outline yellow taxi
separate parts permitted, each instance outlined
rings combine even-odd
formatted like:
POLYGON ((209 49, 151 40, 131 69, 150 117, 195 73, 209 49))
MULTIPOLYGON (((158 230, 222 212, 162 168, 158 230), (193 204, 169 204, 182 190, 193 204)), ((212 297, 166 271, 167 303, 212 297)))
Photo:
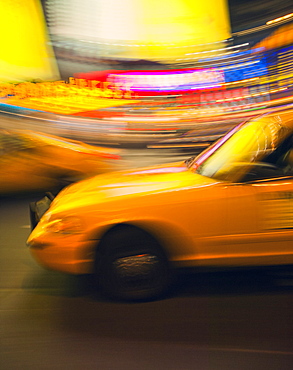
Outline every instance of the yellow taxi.
POLYGON ((92 176, 100 173, 119 168, 117 159, 120 159, 119 152, 117 149, 111 149, 92 146, 81 142, 62 138, 57 136, 29 131, 0 130, 0 168, 1 172, 0 181, 0 194, 10 194, 18 192, 30 192, 38 190, 50 190, 59 189, 65 184, 92 176))
POLYGON ((34 204, 32 215, 33 229, 27 241, 30 251, 37 261, 47 268, 73 274, 94 274, 100 290, 111 297, 127 300, 153 299, 169 288, 171 275, 177 267, 227 267, 293 264, 293 109, 260 116, 240 124, 196 157, 182 162, 105 174, 74 184, 64 189, 54 198, 49 196, 34 204), (36 225, 35 212, 40 220, 36 225))

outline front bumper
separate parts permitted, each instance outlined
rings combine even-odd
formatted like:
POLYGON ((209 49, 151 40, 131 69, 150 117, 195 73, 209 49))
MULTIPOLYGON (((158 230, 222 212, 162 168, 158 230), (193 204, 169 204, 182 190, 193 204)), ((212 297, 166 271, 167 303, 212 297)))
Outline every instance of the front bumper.
POLYGON ((28 244, 32 256, 40 265, 47 269, 72 274, 90 274, 94 272, 94 268, 95 248, 96 244, 94 240, 88 241, 79 241, 75 238, 67 237, 59 240, 52 241, 31 240, 28 244))
POLYGON ((39 223, 42 217, 49 209, 54 198, 54 195, 50 193, 46 193, 44 197, 38 201, 30 203, 30 219, 32 231, 28 239, 26 244, 29 248, 32 255, 39 264, 48 269, 73 274, 85 274, 92 273, 94 270, 95 249, 97 241, 95 240, 84 240, 83 234, 65 235, 43 233, 43 227, 42 222, 39 223))
POLYGON ((31 230, 33 230, 36 226, 45 212, 49 209, 54 197, 53 193, 47 192, 45 196, 40 200, 35 202, 31 202, 29 206, 30 214, 30 218, 31 230))

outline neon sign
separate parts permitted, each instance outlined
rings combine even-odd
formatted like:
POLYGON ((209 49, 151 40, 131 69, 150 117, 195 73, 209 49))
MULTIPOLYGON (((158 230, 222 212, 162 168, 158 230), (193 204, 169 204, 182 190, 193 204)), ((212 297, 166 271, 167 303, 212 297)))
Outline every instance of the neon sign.
POLYGON ((138 71, 136 72, 118 73, 109 73, 106 80, 110 83, 110 86, 114 86, 118 89, 123 90, 129 90, 138 92, 141 91, 155 91, 162 92, 192 90, 207 89, 216 88, 222 86, 225 82, 224 72, 212 69, 204 69, 200 70, 167 71, 145 72, 138 71))

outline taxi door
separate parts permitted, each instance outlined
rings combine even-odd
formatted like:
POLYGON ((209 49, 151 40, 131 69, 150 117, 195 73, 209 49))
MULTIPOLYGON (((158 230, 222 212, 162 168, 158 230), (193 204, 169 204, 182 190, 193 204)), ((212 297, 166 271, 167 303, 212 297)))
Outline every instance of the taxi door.
POLYGON ((194 235, 195 243, 198 247, 193 257, 198 265, 235 266, 244 265, 264 265, 293 264, 293 177, 279 177, 275 178, 242 183, 219 184, 217 191, 213 191, 213 197, 209 199, 210 203, 205 200, 205 207, 198 222, 201 235, 198 237, 198 232, 194 235))
POLYGON ((256 193, 256 202, 257 218, 259 233, 253 238, 257 248, 263 256, 267 256, 273 263, 280 264, 293 263, 293 176, 258 181, 251 185, 256 193))

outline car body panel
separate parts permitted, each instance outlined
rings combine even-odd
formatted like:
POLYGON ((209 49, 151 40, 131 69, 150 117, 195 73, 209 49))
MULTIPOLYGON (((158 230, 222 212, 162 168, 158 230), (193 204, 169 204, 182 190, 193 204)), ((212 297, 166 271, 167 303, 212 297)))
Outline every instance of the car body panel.
POLYGON ((70 182, 93 176, 119 167, 114 159, 119 159, 118 150, 112 150, 105 148, 91 146, 84 143, 54 136, 30 131, 10 131, 4 130, 0 132, 0 168, 1 172, 0 185, 0 193, 5 194, 10 194, 16 192, 40 190, 49 190, 59 185, 61 179, 66 179, 70 182))
POLYGON ((192 161, 117 172, 97 176, 69 186, 58 195, 31 234, 27 242, 32 252, 42 264, 50 268, 68 272, 69 264, 73 273, 93 272, 95 253, 103 236, 116 225, 129 224, 147 231, 158 240, 173 266, 183 267, 200 266, 236 266, 293 264, 293 176, 274 172, 274 167, 268 163, 262 165, 258 158, 262 159, 266 150, 270 154, 276 151, 266 141, 272 135, 272 145, 277 145, 278 139, 275 135, 277 128, 282 126, 281 132, 285 139, 293 134, 293 119, 291 114, 261 117, 258 122, 239 126, 192 161), (246 148, 252 147, 257 171, 269 168, 273 175, 268 178, 260 178, 253 181, 239 181, 241 176, 246 176, 250 169, 247 163, 249 151, 245 152, 246 148), (259 134, 256 138, 256 150, 248 135, 241 142, 241 132, 254 136, 254 126, 260 127, 259 134), (229 172, 225 166, 231 159, 224 150, 224 146, 230 148, 238 166, 233 166, 233 162, 229 163, 229 172), (69 235, 54 229, 55 225, 71 227, 69 235), (235 135, 239 151, 227 141, 235 135), (216 163, 212 156, 218 151, 224 152, 216 163), (216 175, 206 176, 199 172, 212 172, 216 175), (227 174, 238 181, 226 181, 227 174), (71 257, 63 257, 69 250, 73 250, 71 257), (50 250, 55 253, 55 258, 48 258, 50 250), (243 167, 238 165, 239 158, 243 160, 243 167))

